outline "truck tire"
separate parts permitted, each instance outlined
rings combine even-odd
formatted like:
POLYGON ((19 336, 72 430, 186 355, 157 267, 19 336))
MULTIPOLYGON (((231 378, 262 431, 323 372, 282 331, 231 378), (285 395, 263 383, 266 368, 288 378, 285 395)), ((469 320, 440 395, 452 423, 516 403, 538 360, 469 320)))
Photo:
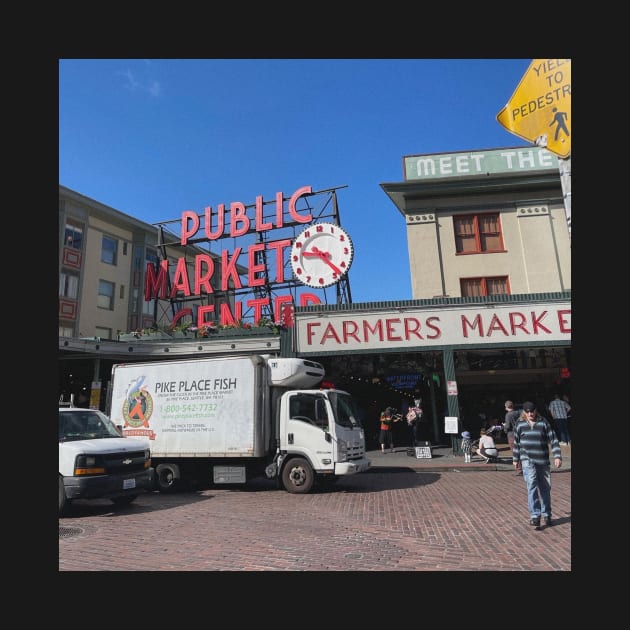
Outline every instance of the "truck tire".
POLYGON ((59 516, 61 516, 64 510, 69 503, 69 501, 66 497, 65 492, 63 481, 63 477, 59 474, 59 516))
POLYGON ((177 491, 181 485, 179 465, 174 464, 159 464, 155 470, 155 476, 156 486, 159 491, 163 493, 172 493, 177 491))
POLYGON ((310 463, 305 458, 296 457, 285 463, 282 473, 282 482, 285 489, 290 493, 305 494, 310 492, 314 483, 315 475, 310 463))

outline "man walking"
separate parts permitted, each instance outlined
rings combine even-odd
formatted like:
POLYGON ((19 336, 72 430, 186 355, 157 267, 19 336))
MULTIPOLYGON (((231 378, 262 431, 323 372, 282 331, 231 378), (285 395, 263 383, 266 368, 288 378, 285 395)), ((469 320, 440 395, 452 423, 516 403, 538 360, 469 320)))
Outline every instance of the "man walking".
POLYGON ((552 527, 551 485, 549 447, 551 447, 555 467, 560 468, 562 464, 562 452, 556 435, 548 420, 539 414, 535 404, 528 401, 523 404, 523 413, 514 433, 513 458, 513 463, 517 471, 521 469, 527 490, 528 508, 530 515, 529 524, 540 530, 541 518, 545 520, 543 526, 552 527))

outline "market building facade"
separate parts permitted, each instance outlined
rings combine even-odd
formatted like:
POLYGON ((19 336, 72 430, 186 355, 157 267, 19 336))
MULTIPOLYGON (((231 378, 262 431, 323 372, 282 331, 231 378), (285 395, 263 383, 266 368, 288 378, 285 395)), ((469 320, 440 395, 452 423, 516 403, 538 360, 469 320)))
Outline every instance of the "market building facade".
MULTIPOLYGON (((176 355, 225 354, 260 352, 309 357, 324 363, 330 382, 355 394, 363 404, 369 440, 379 410, 386 405, 403 409, 418 397, 423 399, 429 422, 427 437, 435 444, 449 439, 443 418, 457 418, 457 429, 476 429, 481 418, 501 414, 506 397, 516 401, 535 398, 543 405, 555 392, 570 393, 571 351, 571 247, 557 157, 537 146, 454 153, 404 156, 402 182, 380 184, 406 223, 413 299, 394 302, 351 303, 347 272, 337 285, 346 299, 332 304, 318 301, 313 292, 291 293, 291 325, 250 330, 219 331, 219 335, 201 338, 198 331, 189 331, 187 337, 150 341, 120 337, 119 332, 142 326, 142 281, 132 264, 113 284, 119 298, 132 284, 132 299, 115 325, 97 325, 79 331, 69 323, 63 276, 69 271, 64 242, 60 252, 60 395, 86 386, 86 376, 69 378, 78 358, 92 366, 88 385, 90 403, 103 407, 111 363, 176 355)), ((69 198, 80 202, 95 251, 137 245, 139 238, 155 249, 162 241, 159 230, 111 209, 108 226, 108 208, 60 186, 60 238, 67 238, 69 198), (89 219, 94 205, 99 212, 98 223, 89 219), (133 232, 120 231, 127 222, 135 223, 133 232)), ((216 283, 213 295, 191 295, 186 307, 195 314, 223 291, 236 304, 238 280, 229 286, 216 283)), ((328 217, 294 208, 294 233, 328 217)), ((78 286, 98 286, 103 272, 96 266, 79 270, 78 286)), ((104 298, 84 292, 74 305, 79 311, 104 298)), ((282 305, 282 300, 266 300, 262 294, 245 304, 282 305)), ((173 240, 168 254, 176 271, 178 250, 173 240)), ((299 238, 289 235, 285 238, 287 253, 299 238)), ((275 269, 274 276, 286 280, 290 273, 275 269)), ((253 205, 262 218, 262 202, 253 205)), ((230 258, 217 256, 219 266, 230 258)), ((86 242, 79 253, 86 255, 86 242)), ((147 261, 141 252, 135 257, 147 261)))

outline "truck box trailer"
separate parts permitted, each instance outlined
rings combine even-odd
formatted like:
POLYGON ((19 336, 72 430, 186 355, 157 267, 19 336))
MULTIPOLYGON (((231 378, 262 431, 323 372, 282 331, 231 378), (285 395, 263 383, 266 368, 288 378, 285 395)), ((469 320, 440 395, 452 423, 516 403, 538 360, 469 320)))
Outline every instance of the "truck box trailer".
POLYGON ((366 471, 370 465, 365 452, 365 436, 357 404, 349 393, 334 389, 317 388, 326 373, 321 363, 299 358, 282 358, 255 354, 119 364, 113 366, 108 414, 127 437, 147 437, 151 445, 151 457, 157 488, 163 492, 175 491, 192 483, 245 483, 256 476, 277 479, 280 486, 292 493, 308 493, 315 483, 330 483, 339 477, 366 471))

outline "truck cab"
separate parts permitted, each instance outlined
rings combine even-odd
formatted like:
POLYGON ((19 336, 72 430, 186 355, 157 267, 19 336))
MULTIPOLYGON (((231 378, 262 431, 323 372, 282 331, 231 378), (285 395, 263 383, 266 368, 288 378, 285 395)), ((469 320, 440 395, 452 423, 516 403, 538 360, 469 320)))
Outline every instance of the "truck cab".
POLYGON ((280 444, 278 461, 281 482, 285 489, 294 493, 308 493, 315 482, 326 484, 334 482, 338 477, 365 471, 371 465, 365 454, 365 437, 358 409, 354 400, 347 392, 331 389, 327 390, 314 390, 290 391, 283 395, 280 407, 280 444))

